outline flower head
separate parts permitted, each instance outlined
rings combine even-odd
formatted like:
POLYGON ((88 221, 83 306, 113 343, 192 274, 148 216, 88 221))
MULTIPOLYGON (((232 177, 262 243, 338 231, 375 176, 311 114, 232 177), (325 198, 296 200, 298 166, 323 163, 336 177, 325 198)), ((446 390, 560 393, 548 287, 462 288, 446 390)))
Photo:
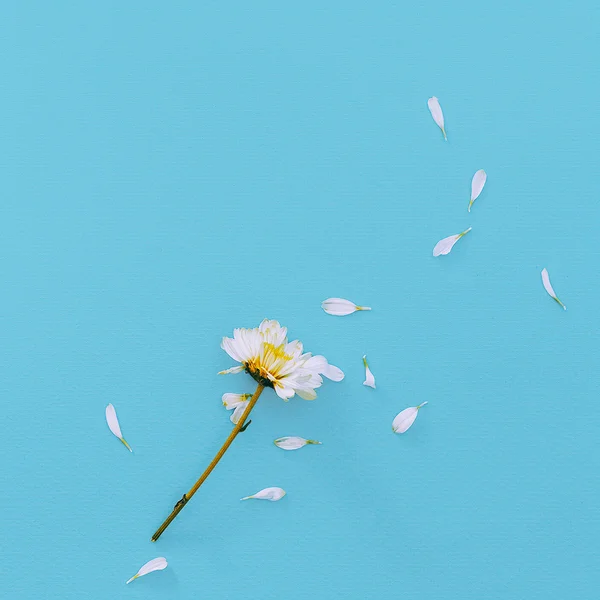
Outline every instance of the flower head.
POLYGON ((303 344, 297 340, 288 343, 286 328, 281 326, 277 321, 264 319, 258 328, 250 329, 234 329, 234 338, 223 338, 221 346, 232 358, 242 364, 220 372, 222 374, 246 371, 259 383, 274 390, 282 399, 287 400, 297 394, 303 399, 310 400, 317 398, 315 390, 323 384, 322 375, 334 381, 341 381, 345 375, 340 369, 332 365, 322 356, 314 356, 310 353, 303 353, 303 344))

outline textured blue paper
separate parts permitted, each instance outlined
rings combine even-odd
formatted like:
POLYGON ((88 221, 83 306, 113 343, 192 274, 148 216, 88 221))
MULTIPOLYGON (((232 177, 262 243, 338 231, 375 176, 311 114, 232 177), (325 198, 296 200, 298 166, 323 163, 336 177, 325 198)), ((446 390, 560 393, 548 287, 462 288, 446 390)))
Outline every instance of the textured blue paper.
POLYGON ((598 598, 600 419, 598 391, 599 205, 598 10, 595 4, 441 2, 146 2, 11 2, 2 12, 2 150, 0 219, 2 455, 2 592, 10 600, 241 599, 589 600, 598 598), (278 319, 313 352, 322 353, 347 373, 342 384, 326 383, 315 402, 281 401, 270 391, 261 398, 248 431, 241 435, 210 479, 157 544, 148 539, 212 457, 232 427, 219 398, 225 392, 253 391, 248 376, 217 377, 216 372, 233 364, 218 345, 237 326, 256 326, 265 316, 278 319), (334 295, 372 306, 374 311, 339 319, 322 313, 319 302, 334 295), (392 435, 391 420, 401 409, 429 400, 406 436, 392 435), (107 402, 114 403, 133 456, 110 434, 103 418, 107 402), (285 453, 271 443, 284 434, 316 438, 324 445, 285 453), (289 494, 279 503, 239 502, 239 498, 268 486, 282 486, 289 494), (437 240, 473 226, 448 257, 431 258, 437 240), (143 562, 164 554, 170 567, 125 586, 143 562), (488 185, 468 215, 470 179, 479 167, 488 171, 488 185), (430 118, 426 100, 438 96, 446 116, 448 143, 430 118), (545 266, 568 311, 563 312, 543 291, 540 274, 545 266), (365 351, 377 380, 377 391, 362 386, 365 351))

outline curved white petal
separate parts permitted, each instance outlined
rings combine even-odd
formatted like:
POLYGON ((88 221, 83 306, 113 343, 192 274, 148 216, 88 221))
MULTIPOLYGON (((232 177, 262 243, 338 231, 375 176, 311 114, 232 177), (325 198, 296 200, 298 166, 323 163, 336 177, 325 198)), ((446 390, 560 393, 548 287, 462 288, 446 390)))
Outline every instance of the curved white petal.
POLYGON ((423 406, 427 404, 427 402, 425 402, 416 407, 410 407, 400 412, 394 419, 392 424, 392 428, 395 433, 403 433, 407 431, 412 425, 417 417, 419 409, 423 406))
POLYGON ((445 238, 439 241, 434 248, 433 252, 433 256, 436 257, 442 255, 448 255, 455 243, 460 239, 458 234, 456 234, 445 238))
POLYGON ((161 570, 165 569, 168 565, 167 560, 163 557, 158 557, 148 562, 142 566, 136 574, 126 582, 128 584, 135 579, 148 574, 154 571, 161 570))
POLYGON ((344 379, 344 374, 342 370, 335 366, 328 363, 323 373, 324 376, 333 381, 338 382, 344 379))
POLYGON ((245 394, 225 393, 222 397, 222 402, 226 409, 230 410, 234 409, 241 404, 247 401, 253 394, 245 394))
POLYGON ((108 426, 111 431, 119 440, 122 436, 122 434, 114 406, 109 403, 106 408, 105 413, 108 426))
POLYGON ((435 122, 441 130, 444 136, 444 139, 447 140, 445 129, 444 117, 438 98, 434 96, 428 99, 428 107, 433 118, 435 122))
POLYGON ((472 179, 471 188, 471 195, 468 210, 470 212, 473 202, 478 198, 482 191, 485 185, 487 178, 486 172, 482 169, 479 169, 474 175, 472 179))
POLYGON ((555 293, 550 281, 548 272, 546 268, 544 268, 541 273, 544 287, 548 294, 561 306, 566 310, 566 306, 562 302, 555 293))
POLYGON ((284 497, 286 493, 282 488, 276 487, 270 487, 262 490, 253 495, 242 498, 241 500, 256 499, 273 501, 277 501, 284 497))
POLYGON ((237 406, 233 412, 230 417, 231 422, 237 425, 246 409, 249 402, 250 401, 246 401, 241 403, 237 406))
POLYGON ((321 307, 327 313, 336 316, 345 316, 353 313, 357 311, 368 311, 372 309, 368 307, 359 306, 348 300, 340 298, 330 298, 322 302, 321 307))
POLYGON ((222 339, 221 345, 222 349, 226 351, 228 355, 236 361, 243 362, 244 358, 240 352, 240 345, 235 343, 235 339, 227 338, 226 337, 222 339))
POLYGON ((376 388, 375 380, 374 376, 369 367, 368 364, 367 359, 365 354, 363 357, 363 363, 365 367, 366 377, 364 383, 363 381, 363 385, 368 386, 374 389, 376 388))
POLYGON ((282 385, 275 385, 274 389, 277 395, 284 400, 288 400, 295 395, 295 390, 289 387, 285 387, 282 385))
POLYGON ((290 436, 286 436, 274 440, 274 444, 280 448, 286 450, 296 450, 303 447, 307 445, 320 445, 321 442, 314 440, 308 440, 301 437, 290 436))
POLYGON ((300 357, 306 360, 303 365, 303 369, 312 373, 316 373, 318 374, 323 372, 326 370, 328 363, 326 358, 321 355, 312 356, 308 353, 300 357))
POLYGON ((131 453, 133 451, 122 435, 119 423, 114 406, 109 403, 106 408, 105 411, 106 420, 110 430, 125 446, 131 453))
POLYGON ((327 359, 323 356, 317 355, 308 358, 304 365, 304 368, 313 372, 324 375, 324 376, 333 381, 341 381, 344 377, 344 373, 337 367, 328 363, 327 359))
POLYGON ((469 227, 468 229, 459 234, 452 235, 441 240, 436 244, 433 250, 433 256, 436 257, 449 254, 456 242, 469 232, 473 228, 469 227))

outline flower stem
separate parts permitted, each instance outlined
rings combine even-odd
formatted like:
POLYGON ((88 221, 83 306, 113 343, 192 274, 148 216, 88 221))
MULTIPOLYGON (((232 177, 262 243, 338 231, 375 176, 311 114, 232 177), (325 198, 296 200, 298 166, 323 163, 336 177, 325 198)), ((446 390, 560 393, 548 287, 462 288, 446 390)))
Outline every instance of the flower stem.
POLYGON ((150 540, 156 542, 162 534, 200 487, 208 477, 230 446, 236 437, 242 430, 247 419, 250 413, 256 404, 264 388, 262 384, 259 383, 242 416, 231 432, 221 448, 201 476, 190 490, 176 504, 172 512, 154 534, 150 540))

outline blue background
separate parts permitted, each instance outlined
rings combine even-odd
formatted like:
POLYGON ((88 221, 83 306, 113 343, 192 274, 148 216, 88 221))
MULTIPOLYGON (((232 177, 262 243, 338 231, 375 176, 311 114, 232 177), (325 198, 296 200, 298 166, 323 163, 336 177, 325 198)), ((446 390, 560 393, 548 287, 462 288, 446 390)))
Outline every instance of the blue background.
POLYGON ((599 434, 597 342, 600 113, 598 106, 598 6, 587 1, 559 7, 546 3, 406 2, 145 2, 21 2, 3 6, 1 23, 2 199, 0 205, 0 391, 2 399, 2 588, 8 599, 313 599, 417 598, 425 600, 597 598, 599 434), (311 352, 322 353, 347 373, 343 383, 325 383, 316 402, 280 401, 270 390, 262 396, 252 421, 196 497, 156 545, 148 538, 212 457, 232 427, 219 397, 225 392, 253 391, 248 375, 216 376, 233 363, 218 345, 237 326, 255 327, 263 317, 278 318, 311 352), (374 311, 337 319, 322 312, 319 302, 334 295, 372 306, 374 311), (429 400, 406 436, 392 435, 390 423, 399 410, 429 400), (285 453, 271 443, 284 434, 316 438, 324 445, 285 453), (239 498, 268 486, 282 486, 289 493, 280 503, 239 502, 239 498), (133 456, 106 429, 104 407, 114 403, 133 456), (167 556, 169 569, 123 585, 147 559, 167 556), (469 216, 467 209, 472 174, 483 167, 489 182, 469 216), (436 241, 473 226, 448 257, 431 257, 436 241), (448 143, 432 121, 425 101, 438 95, 446 116, 448 143), (568 311, 563 312, 543 291, 540 274, 545 266, 568 311), (361 355, 367 351, 378 389, 364 388, 361 355))

